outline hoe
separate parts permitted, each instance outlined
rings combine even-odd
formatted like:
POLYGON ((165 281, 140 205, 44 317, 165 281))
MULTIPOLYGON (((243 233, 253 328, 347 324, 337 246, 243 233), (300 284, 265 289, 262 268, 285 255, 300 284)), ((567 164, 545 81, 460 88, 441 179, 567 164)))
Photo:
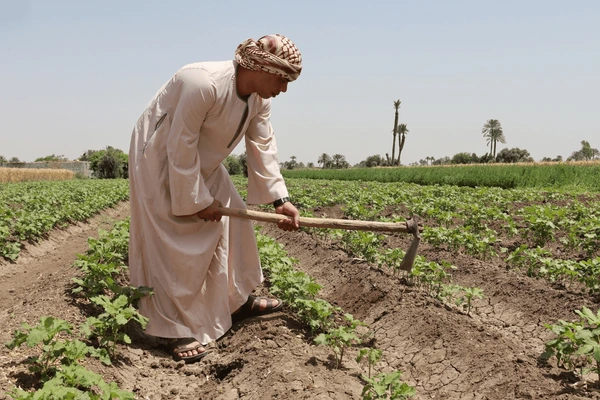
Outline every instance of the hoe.
MULTIPOLYGON (((423 228, 419 226, 417 215, 405 222, 396 222, 398 223, 369 221, 336 219, 299 217, 299 226, 304 227, 329 228, 351 230, 375 231, 380 232, 404 232, 413 234, 413 239, 403 259, 399 268, 404 271, 410 272, 412 268, 417 254, 417 250, 421 239, 420 232, 423 228)), ((235 208, 221 207, 222 214, 226 216, 253 220, 272 223, 276 223, 291 218, 285 215, 235 208)))

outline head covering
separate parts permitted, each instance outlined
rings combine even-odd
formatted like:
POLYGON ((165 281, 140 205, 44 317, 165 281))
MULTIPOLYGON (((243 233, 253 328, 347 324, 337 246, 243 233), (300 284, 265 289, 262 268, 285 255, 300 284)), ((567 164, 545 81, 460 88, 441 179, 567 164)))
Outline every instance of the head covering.
POLYGON ((237 47, 235 54, 235 58, 239 65, 247 69, 259 71, 264 71, 278 75, 290 82, 296 80, 300 74, 302 69, 302 58, 300 52, 292 41, 288 38, 279 34, 262 36, 257 42, 251 38, 246 40, 237 47))

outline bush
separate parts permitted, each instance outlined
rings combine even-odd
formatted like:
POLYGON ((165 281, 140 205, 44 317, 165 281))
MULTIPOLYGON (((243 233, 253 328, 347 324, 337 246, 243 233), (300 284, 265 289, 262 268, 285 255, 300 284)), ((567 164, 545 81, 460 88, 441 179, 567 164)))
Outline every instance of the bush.
POLYGON ((242 164, 239 158, 234 155, 229 155, 223 162, 223 164, 230 175, 238 175, 242 174, 243 171, 242 164))
POLYGON ((93 172, 93 176, 97 178, 103 179, 128 178, 128 156, 122 150, 107 146, 106 150, 98 150, 100 151, 91 150, 87 151, 80 159, 80 161, 90 161, 90 168, 93 172))

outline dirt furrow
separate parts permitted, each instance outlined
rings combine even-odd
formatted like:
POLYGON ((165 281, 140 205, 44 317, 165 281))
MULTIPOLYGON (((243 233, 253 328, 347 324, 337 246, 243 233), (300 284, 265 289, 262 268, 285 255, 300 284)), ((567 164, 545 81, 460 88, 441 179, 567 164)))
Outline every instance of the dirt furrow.
MULTIPOLYGON (((405 372, 403 376, 409 384, 414 385, 422 398, 433 396, 448 399, 507 399, 511 398, 560 399, 599 398, 595 393, 573 390, 554 367, 539 364, 538 359, 547 336, 542 325, 548 318, 569 315, 565 305, 565 294, 550 288, 545 282, 523 277, 519 278, 512 272, 499 269, 487 270, 488 265, 481 263, 481 268, 470 268, 468 274, 455 273, 455 284, 483 287, 486 299, 477 301, 471 318, 455 306, 448 306, 427 296, 422 292, 402 285, 397 278, 349 258, 342 252, 305 233, 285 233, 266 226, 264 230, 284 244, 290 255, 300 260, 299 266, 324 286, 321 296, 368 323, 375 332, 376 346, 384 351, 386 370, 399 369, 405 372)), ((424 245, 421 253, 428 257, 435 251, 424 245)), ((458 260, 467 265, 475 261, 466 257, 458 260)), ((568 303, 574 305, 578 299, 575 295, 568 303)))

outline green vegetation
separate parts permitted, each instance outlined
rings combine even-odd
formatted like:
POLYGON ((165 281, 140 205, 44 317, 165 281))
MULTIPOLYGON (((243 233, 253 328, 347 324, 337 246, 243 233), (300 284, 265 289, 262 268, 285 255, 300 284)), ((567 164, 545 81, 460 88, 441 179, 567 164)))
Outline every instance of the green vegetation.
MULTIPOLYGON (((135 394, 119 389, 115 383, 106 383, 101 376, 84 367, 85 359, 89 356, 95 357, 108 366, 116 356, 116 342, 132 343, 125 331, 125 326, 131 322, 137 322, 144 328, 147 319, 139 314, 132 303, 144 295, 150 294, 149 288, 135 288, 113 284, 111 285, 91 285, 94 293, 85 293, 86 285, 75 291, 103 310, 99 315, 89 316, 84 323, 79 326, 79 333, 75 333, 72 325, 66 321, 48 316, 41 317, 39 325, 33 327, 24 322, 21 329, 14 332, 12 340, 5 345, 11 349, 24 345, 41 348, 41 355, 29 358, 30 372, 40 379, 41 388, 33 392, 29 392, 16 387, 8 394, 16 400, 45 399, 135 399, 135 394), (96 346, 92 346, 81 340, 96 339, 96 346)), ((100 239, 96 240, 90 239, 91 246, 86 257, 81 256, 79 260, 85 259, 84 278, 75 280, 81 282, 99 281, 117 283, 124 267, 115 269, 100 278, 97 273, 93 278, 86 275, 103 268, 91 268, 89 264, 106 262, 114 263, 127 258, 128 221, 122 221, 110 232, 101 232, 100 239)))
POLYGON ((125 326, 131 321, 138 322, 143 329, 147 325, 148 319, 140 314, 132 305, 130 299, 126 296, 122 294, 112 301, 108 295, 102 295, 90 298, 91 302, 103 308, 104 312, 97 317, 93 316, 87 318, 86 322, 82 327, 82 332, 88 337, 93 337, 98 339, 100 347, 108 350, 109 354, 114 358, 116 354, 116 344, 119 342, 131 344, 131 339, 124 331, 125 326))
MULTIPOLYGON (((367 325, 356 319, 352 315, 347 313, 340 319, 341 309, 333 306, 324 300, 315 298, 321 288, 307 275, 292 268, 297 261, 289 257, 281 245, 274 240, 257 232, 257 241, 261 260, 261 264, 269 279, 271 292, 281 297, 302 319, 314 331, 321 331, 314 339, 316 344, 328 346, 334 354, 336 368, 341 368, 344 354, 349 349, 361 344, 372 332, 361 333, 356 329, 367 325)), ((396 371, 388 374, 382 373, 372 378, 371 371, 374 366, 382 357, 382 351, 374 348, 364 348, 359 350, 356 358, 359 363, 366 355, 368 362, 368 376, 361 376, 365 384, 362 394, 363 399, 405 399, 417 394, 414 388, 400 381, 401 371, 396 371)))
MULTIPOLYGON (((304 216, 311 216, 312 210, 339 205, 345 217, 350 219, 398 222, 413 214, 421 216, 424 224, 423 241, 436 249, 467 254, 483 260, 504 259, 506 267, 524 271, 528 276, 542 278, 570 290, 592 294, 600 292, 600 257, 596 254, 600 248, 600 200, 596 194, 573 194, 526 189, 473 188, 450 186, 421 186, 413 184, 299 179, 287 179, 287 185, 294 203, 304 216), (573 251, 582 251, 578 260, 572 256, 573 251), (513 251, 505 247, 509 240, 513 251)), ((476 288, 461 288, 453 285, 450 271, 455 268, 449 261, 436 263, 417 256, 413 270, 402 277, 410 284, 420 287, 433 297, 463 307, 467 314, 471 314, 472 302, 483 294, 476 288)), ((355 231, 311 229, 311 233, 325 237, 353 256, 382 269, 386 268, 395 275, 404 255, 404 250, 386 248, 387 235, 355 231)), ((245 182, 241 178, 236 185, 243 186, 245 182)))
POLYGON ((399 371, 389 373, 381 373, 373 378, 369 378, 363 377, 367 382, 363 389, 362 396, 363 400, 387 399, 402 400, 408 399, 416 394, 416 390, 412 387, 403 382, 399 381, 402 373, 399 371))
POLYGON ((100 150, 88 150, 78 159, 81 161, 90 161, 90 168, 93 172, 93 176, 100 179, 106 179, 127 178, 128 174, 128 155, 121 150, 107 145, 106 149, 100 150))
POLYGON ((487 142, 490 147, 490 152, 487 154, 491 154, 495 160, 496 154, 497 142, 504 144, 506 143, 506 139, 503 132, 500 121, 496 119, 489 119, 484 125, 482 129, 482 133, 487 142))
POLYGON ((129 196, 129 188, 127 180, 100 181, 96 180, 54 181, 7 183, 0 183, 0 256, 14 261, 19 255, 22 242, 28 241, 33 242, 45 237, 50 230, 59 227, 63 227, 78 221, 84 221, 105 208, 111 207, 120 201, 127 200, 129 196))
POLYGON ((69 160, 63 155, 59 155, 53 154, 48 156, 40 157, 35 159, 34 162, 64 162, 69 160))
POLYGON ((40 320, 39 324, 33 327, 23 322, 21 329, 14 332, 13 340, 5 344, 10 350, 25 344, 30 348, 41 347, 41 355, 32 357, 27 361, 30 365, 29 370, 34 373, 39 374, 43 380, 51 379, 60 369, 60 365, 75 365, 89 354, 100 359, 105 364, 109 365, 110 361, 106 351, 89 346, 78 340, 66 339, 65 336, 72 335, 72 325, 63 320, 51 317, 43 316, 40 320))
POLYGON ((110 232, 99 229, 99 238, 88 238, 88 242, 89 250, 84 254, 79 254, 78 259, 74 262, 74 266, 83 272, 83 277, 79 278, 73 278, 73 282, 77 284, 77 288, 73 289, 73 293, 82 293, 85 297, 89 298, 109 292, 116 293, 121 293, 122 282, 127 280, 126 272, 127 268, 125 264, 128 256, 129 234, 129 220, 117 222, 110 232))
POLYGON ((342 364, 344 353, 346 350, 355 345, 362 343, 362 339, 356 329, 359 326, 367 326, 362 322, 355 319, 352 315, 347 313, 343 316, 347 325, 340 325, 325 332, 318 335, 315 339, 315 343, 321 345, 325 345, 331 348, 334 354, 336 362, 336 366, 339 370, 342 364))
POLYGON ((561 320, 555 325, 545 324, 545 327, 551 330, 558 337, 546 343, 546 350, 542 357, 548 359, 554 356, 557 360, 560 367, 564 367, 572 372, 578 370, 581 376, 591 371, 598 374, 598 383, 600 383, 600 310, 595 314, 589 309, 583 306, 582 310, 576 310, 575 313, 580 317, 578 321, 568 322, 561 320))
POLYGON ((421 185, 447 185, 473 187, 497 187, 505 189, 522 188, 536 188, 541 189, 548 188, 566 190, 599 192, 600 188, 600 163, 580 164, 559 164, 509 165, 494 165, 413 167, 391 168, 370 168, 299 170, 282 170, 283 175, 287 178, 298 178, 336 180, 344 180, 415 183, 421 185))

